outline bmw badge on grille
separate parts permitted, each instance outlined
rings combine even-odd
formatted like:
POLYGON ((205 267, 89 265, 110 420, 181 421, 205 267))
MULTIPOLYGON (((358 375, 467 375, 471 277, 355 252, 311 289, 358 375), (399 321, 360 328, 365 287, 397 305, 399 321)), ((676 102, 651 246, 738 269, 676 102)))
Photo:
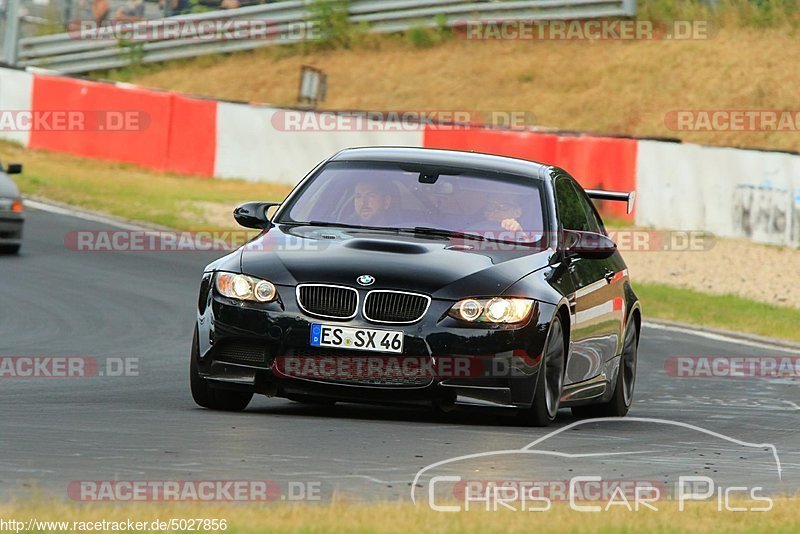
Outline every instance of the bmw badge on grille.
POLYGON ((362 275, 357 278, 358 285, 359 284, 363 286, 369 286, 375 283, 375 279, 373 276, 369 275, 362 275))

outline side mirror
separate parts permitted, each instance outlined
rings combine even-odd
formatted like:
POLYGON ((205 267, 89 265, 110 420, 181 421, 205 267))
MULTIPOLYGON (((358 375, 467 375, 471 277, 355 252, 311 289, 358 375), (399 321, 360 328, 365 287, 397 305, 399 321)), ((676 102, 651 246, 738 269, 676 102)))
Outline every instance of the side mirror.
POLYGON ((566 256, 578 257, 588 259, 595 259, 600 260, 610 258, 617 250, 617 246, 608 236, 599 233, 568 230, 563 230, 560 247, 566 256))
POLYGON ((267 202, 250 202, 241 205, 233 211, 234 217, 238 224, 246 228, 263 229, 269 229, 272 225, 270 218, 267 214, 267 211, 270 207, 279 206, 281 203, 267 202))
POLYGON ((10 163, 7 167, 5 172, 8 174, 18 174, 22 173, 23 168, 22 164, 16 163, 10 163))

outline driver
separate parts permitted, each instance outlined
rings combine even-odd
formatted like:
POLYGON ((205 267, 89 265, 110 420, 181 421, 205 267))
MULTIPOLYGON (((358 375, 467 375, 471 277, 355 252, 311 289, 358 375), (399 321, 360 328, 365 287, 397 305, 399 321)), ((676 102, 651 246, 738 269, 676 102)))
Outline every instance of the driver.
POLYGON ((391 185, 385 181, 359 181, 355 188, 354 206, 356 218, 358 223, 370 226, 385 226, 393 203, 393 197, 391 193, 391 185))

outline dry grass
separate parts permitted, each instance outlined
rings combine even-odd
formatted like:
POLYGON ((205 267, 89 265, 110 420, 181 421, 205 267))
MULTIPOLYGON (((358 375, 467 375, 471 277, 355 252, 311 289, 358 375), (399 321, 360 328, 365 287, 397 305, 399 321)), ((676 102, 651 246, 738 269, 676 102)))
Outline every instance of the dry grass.
POLYGON ((742 239, 729 239, 717 238, 708 249, 693 251, 630 250, 622 252, 634 282, 641 283, 666 284, 699 292, 717 295, 735 295, 748 299, 781 306, 789 306, 800 310, 800 289, 794 276, 784 276, 788 273, 800 273, 800 249, 755 243, 742 239), (758 272, 758 276, 753 276, 753 272, 758 272))
POLYGON ((799 110, 796 89, 800 84, 800 31, 790 26, 760 29, 752 27, 728 27, 711 39, 691 41, 597 42, 466 41, 457 37, 433 48, 415 49, 402 36, 369 37, 354 49, 304 53, 284 48, 265 49, 228 56, 203 57, 158 68, 132 77, 133 83, 223 98, 286 105, 295 104, 300 64, 310 64, 324 69, 329 75, 329 98, 324 107, 335 109, 391 110, 522 110, 532 112, 539 126, 644 136, 677 136, 696 143, 765 147, 800 150, 800 132, 674 132, 664 125, 664 115, 672 110, 761 109, 799 110))
POLYGON ((608 512, 592 513, 573 512, 565 503, 555 504, 551 510, 541 513, 487 512, 437 513, 423 505, 416 508, 408 504, 359 504, 339 503, 331 505, 239 505, 227 506, 216 504, 81 504, 40 501, 0 505, 0 518, 26 521, 30 519, 72 521, 152 521, 156 519, 166 521, 172 518, 206 518, 227 519, 229 533, 292 532, 314 533, 319 532, 429 532, 433 533, 454 532, 482 533, 491 532, 666 532, 797 532, 800 525, 796 499, 776 500, 772 511, 761 513, 734 513, 717 511, 715 502, 693 504, 683 513, 678 512, 677 502, 664 503, 658 512, 646 511, 635 513, 620 508, 608 512))

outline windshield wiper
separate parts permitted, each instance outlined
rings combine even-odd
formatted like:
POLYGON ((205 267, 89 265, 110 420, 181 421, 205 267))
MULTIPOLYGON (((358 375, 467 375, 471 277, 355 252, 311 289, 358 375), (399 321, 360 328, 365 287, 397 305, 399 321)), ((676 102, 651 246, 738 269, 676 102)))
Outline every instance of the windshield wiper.
POLYGON ((430 227, 419 226, 411 228, 397 227, 385 227, 356 225, 344 223, 320 221, 280 223, 277 224, 289 224, 293 226, 308 226, 335 227, 368 231, 383 231, 397 233, 414 233, 422 235, 451 238, 456 238, 479 241, 493 241, 515 245, 526 246, 532 246, 539 242, 521 242, 498 239, 491 239, 477 233, 464 232, 430 227))
POLYGON ((398 230, 406 232, 411 232, 426 235, 448 237, 470 239, 481 241, 486 241, 485 237, 478 234, 436 228, 419 226, 412 228, 402 228, 398 230))
POLYGON ((316 221, 301 222, 295 221, 284 223, 277 223, 280 224, 288 224, 292 226, 310 226, 331 227, 354 228, 362 228, 361 226, 343 223, 334 222, 316 221))
POLYGON ((402 230, 401 228, 391 227, 367 226, 335 222, 317 221, 310 221, 306 222, 302 222, 280 223, 278 224, 289 224, 293 226, 314 226, 340 228, 354 229, 372 231, 370 230, 389 231, 397 233, 402 230))
POLYGON ((502 239, 496 239, 484 236, 476 233, 464 232, 426 227, 417 227, 413 228, 403 228, 402 231, 418 233, 424 235, 440 236, 445 237, 469 239, 480 241, 489 241, 527 247, 536 246, 541 240, 535 242, 517 241, 513 241, 502 239))

